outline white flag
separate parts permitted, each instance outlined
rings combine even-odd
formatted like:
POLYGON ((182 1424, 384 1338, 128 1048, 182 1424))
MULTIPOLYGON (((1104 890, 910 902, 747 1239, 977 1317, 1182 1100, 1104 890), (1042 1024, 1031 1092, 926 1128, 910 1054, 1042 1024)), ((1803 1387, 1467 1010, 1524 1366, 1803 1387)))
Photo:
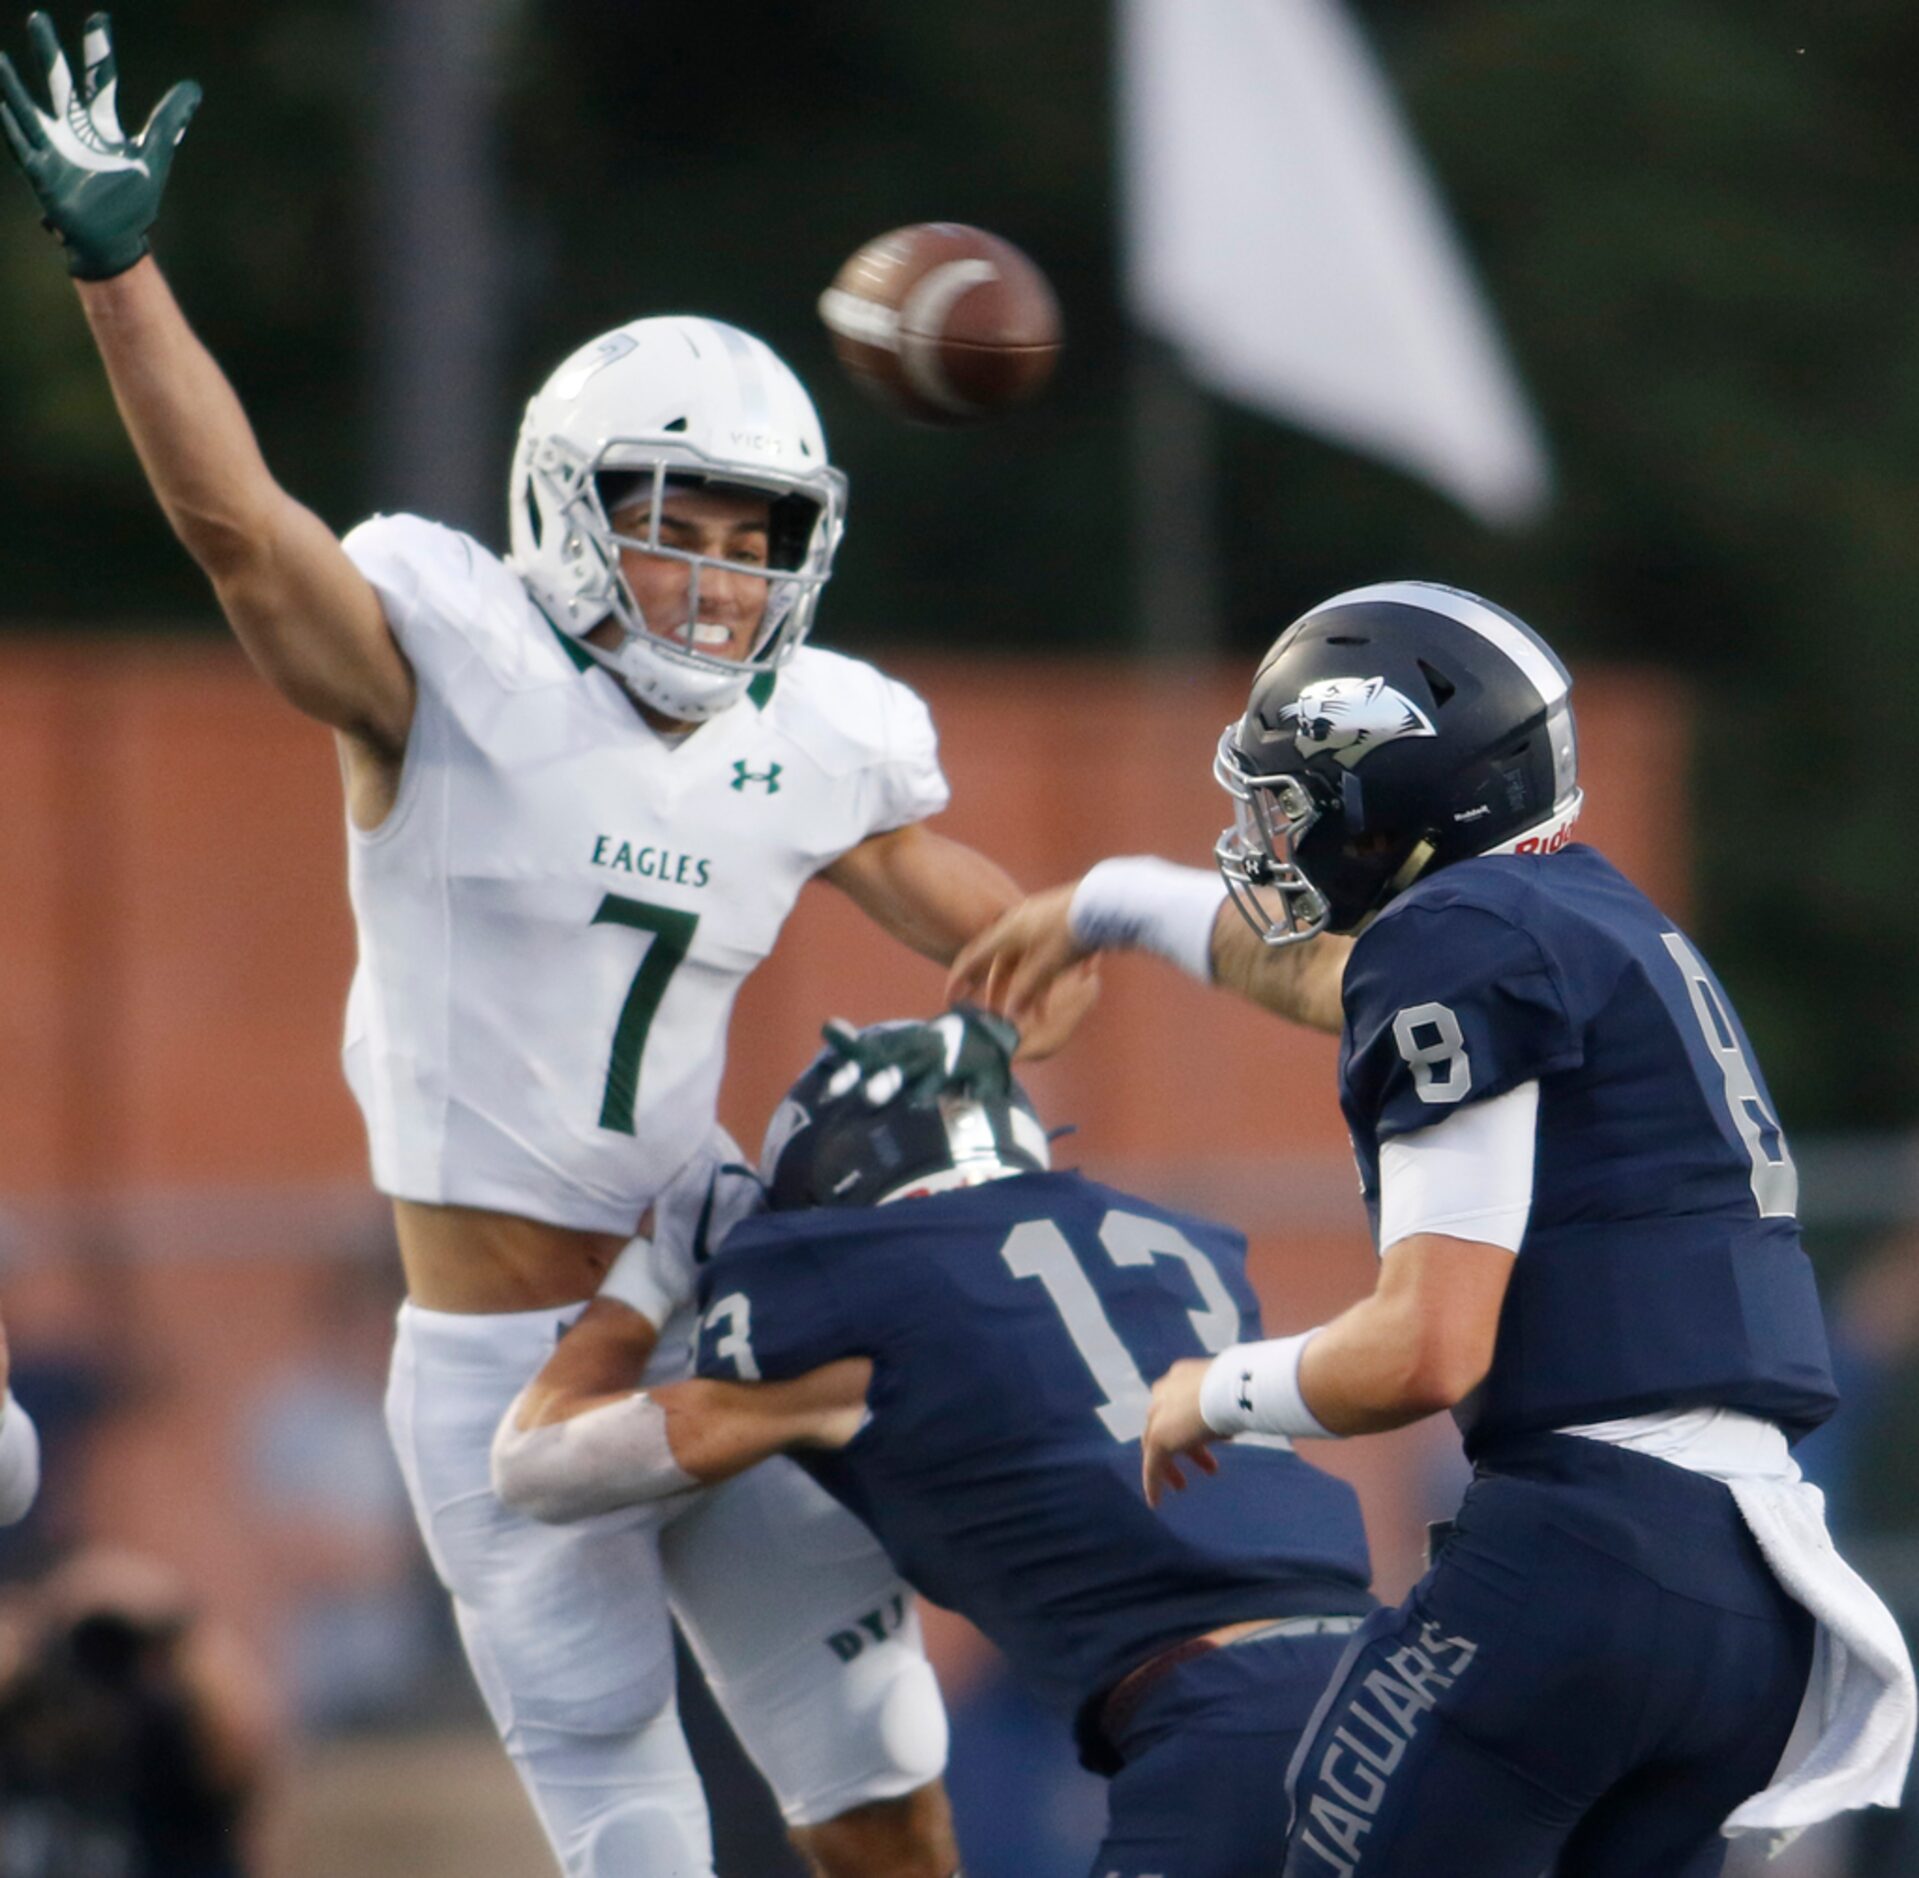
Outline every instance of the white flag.
POLYGON ((1542 437, 1424 167, 1370 53, 1337 0, 1119 0, 1122 110, 1130 301, 1139 324, 1175 345, 1198 380, 1241 402, 1387 460, 1429 481, 1487 523, 1512 525, 1539 512, 1550 490, 1542 437))

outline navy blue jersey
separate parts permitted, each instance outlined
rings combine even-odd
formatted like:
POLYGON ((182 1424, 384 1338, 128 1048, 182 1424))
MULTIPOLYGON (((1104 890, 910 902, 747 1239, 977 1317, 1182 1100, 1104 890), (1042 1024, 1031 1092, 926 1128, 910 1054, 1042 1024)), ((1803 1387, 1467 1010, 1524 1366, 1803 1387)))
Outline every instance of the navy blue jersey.
POLYGON ((1376 1222, 1380 1144, 1532 1080, 1540 1086, 1533 1199, 1486 1384, 1461 1415, 1470 1452, 1496 1437, 1672 1408, 1717 1405, 1772 1419, 1796 1437, 1825 1419, 1836 1403, 1815 1285, 1795 1221, 1796 1174, 1750 1047, 1722 987, 1675 925, 1593 849, 1574 845, 1551 857, 1484 857, 1451 866, 1414 885, 1358 940, 1345 973, 1340 1095, 1376 1222))
POLYGON ((1223 1472, 1152 1512, 1141 1495, 1139 1443, 1152 1379, 1173 1363, 1261 1335, 1239 1234, 1064 1173, 1034 1174, 876 1208, 765 1214, 736 1228, 702 1278, 701 1374, 782 1379, 855 1354, 874 1361, 868 1425, 838 1454, 798 1457, 875 1532, 905 1578, 986 1632, 1043 1699, 1076 1714, 1162 1646, 1244 1618, 1353 1613, 1370 1608, 1368 1551, 1354 1493, 1279 1445, 1240 1443, 1218 1449, 1223 1472))

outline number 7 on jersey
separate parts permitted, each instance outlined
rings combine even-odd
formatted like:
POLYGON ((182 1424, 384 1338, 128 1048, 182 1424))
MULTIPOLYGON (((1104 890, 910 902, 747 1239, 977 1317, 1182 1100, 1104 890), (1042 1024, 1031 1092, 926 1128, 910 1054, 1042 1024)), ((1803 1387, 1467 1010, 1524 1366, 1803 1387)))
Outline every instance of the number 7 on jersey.
POLYGON ((637 929, 652 936, 625 998, 613 1035, 599 1120, 600 1127, 630 1135, 635 1134, 635 1114, 641 1062, 648 1033, 673 973, 685 959, 698 924, 699 915, 606 894, 593 918, 592 924, 617 924, 637 929))

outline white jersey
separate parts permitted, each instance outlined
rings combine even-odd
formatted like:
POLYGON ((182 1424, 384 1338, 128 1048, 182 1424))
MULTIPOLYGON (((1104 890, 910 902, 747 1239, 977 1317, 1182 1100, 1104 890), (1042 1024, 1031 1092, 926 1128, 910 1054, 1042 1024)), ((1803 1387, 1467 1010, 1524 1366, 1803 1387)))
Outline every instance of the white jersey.
POLYGON ((868 837, 933 815, 948 800, 929 715, 916 695, 861 662, 807 647, 740 703, 680 740, 664 739, 644 723, 616 681, 546 620, 514 573, 469 537, 416 518, 396 515, 366 521, 345 539, 416 674, 417 697, 396 805, 376 831, 349 830, 349 873, 360 951, 346 1023, 345 1072, 368 1125, 375 1185, 396 1198, 477 1206, 578 1228, 625 1233, 713 1128, 730 1010, 741 982, 771 948, 805 880, 868 837))

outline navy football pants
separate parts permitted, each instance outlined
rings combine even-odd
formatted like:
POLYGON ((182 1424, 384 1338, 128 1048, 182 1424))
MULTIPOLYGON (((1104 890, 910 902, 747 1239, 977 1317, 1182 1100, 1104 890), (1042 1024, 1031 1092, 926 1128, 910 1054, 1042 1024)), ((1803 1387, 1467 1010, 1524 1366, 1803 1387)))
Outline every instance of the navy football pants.
POLYGON ((1739 1803, 1768 1784, 1795 1721, 1810 1667, 1814 1623, 1775 1583, 1723 1485, 1647 1457, 1577 1438, 1546 1435, 1504 1445, 1480 1467, 1437 1563, 1398 1610, 1377 1612, 1356 1636, 1293 1767, 1295 1822, 1286 1878, 1542 1878, 1712 1878, 1727 1850, 1717 1828, 1739 1803))
POLYGON ((1149 1692, 1112 1745, 1125 1762, 1109 1783, 1108 1833, 1091 1868, 1091 1878, 1275 1878, 1284 1859, 1289 1815, 1284 1774, 1310 1716, 1351 1639, 1349 1635, 1258 1637, 1180 1664, 1149 1692))

